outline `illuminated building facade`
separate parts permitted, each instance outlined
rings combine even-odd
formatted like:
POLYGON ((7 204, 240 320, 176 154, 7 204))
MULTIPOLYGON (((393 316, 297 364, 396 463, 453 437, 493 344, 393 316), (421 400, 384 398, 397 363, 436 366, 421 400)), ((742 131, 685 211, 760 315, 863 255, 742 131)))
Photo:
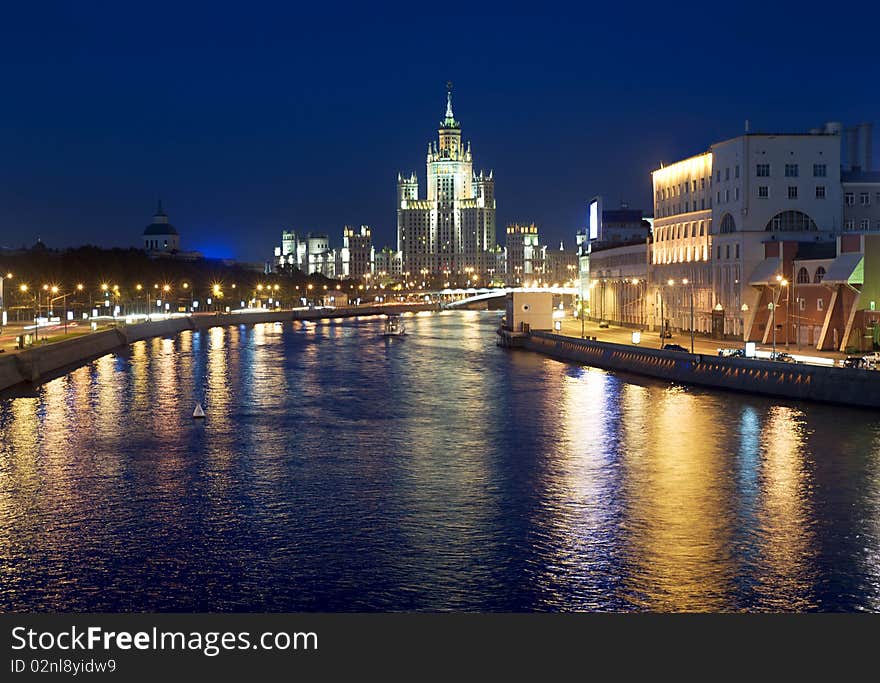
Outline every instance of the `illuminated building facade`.
POLYGON ((752 339, 758 332, 752 329, 766 285, 762 271, 774 268, 767 260, 775 242, 832 241, 841 228, 840 124, 830 124, 806 134, 748 134, 712 145, 710 151, 653 171, 655 218, 651 274, 652 326, 659 330, 662 317, 671 330, 690 331, 692 320, 694 331, 720 337, 752 339))
POLYGON ((460 124, 453 116, 451 83, 447 95, 446 113, 438 131, 438 142, 429 143, 427 153, 427 185, 426 198, 420 199, 417 179, 414 172, 408 176, 398 175, 397 203, 398 209, 398 250, 401 255, 403 272, 442 274, 447 277, 475 271, 482 279, 496 269, 496 253, 494 176, 492 172, 474 174, 470 144, 462 145, 460 124))
POLYGON ((510 286, 518 286, 528 282, 537 282, 543 275, 545 255, 545 247, 540 246, 538 226, 532 223, 527 225, 523 224, 516 224, 508 225, 506 229, 506 284, 510 286))
POLYGON ((712 240, 712 152, 707 152, 661 168, 653 172, 654 216, 650 306, 651 324, 659 330, 661 316, 671 328, 690 329, 691 294, 694 298, 694 325, 697 331, 711 331, 711 312, 713 304, 712 273, 710 261, 712 240), (676 284, 670 286, 670 279, 676 284))
POLYGON ((337 277, 359 279, 373 271, 374 257, 374 252, 372 244, 371 230, 369 226, 362 225, 359 230, 347 225, 343 230, 343 246, 338 255, 337 277))

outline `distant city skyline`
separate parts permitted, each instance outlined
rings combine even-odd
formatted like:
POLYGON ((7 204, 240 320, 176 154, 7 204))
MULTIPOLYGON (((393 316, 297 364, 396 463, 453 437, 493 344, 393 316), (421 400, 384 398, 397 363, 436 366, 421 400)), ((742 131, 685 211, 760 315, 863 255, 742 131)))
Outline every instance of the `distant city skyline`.
POLYGON ((485 16, 469 16, 471 30, 431 37, 430 11, 386 19, 355 11, 337 18, 315 9, 243 14, 219 6, 210 13, 160 3, 145 11, 124 7, 61 7, 48 14, 25 7, 11 8, 0 46, 7 100, 0 117, 0 246, 20 247, 41 239, 49 246, 141 246, 142 232, 160 198, 180 231, 182 248, 247 261, 270 260, 281 228, 338 235, 344 225, 371 225, 375 246, 396 245, 396 179, 401 169, 422 170, 424 145, 436 135, 433 125, 444 106, 446 80, 455 83, 456 114, 498 182, 497 238, 509 222, 537 223, 546 242, 573 244, 575 231, 585 225, 589 198, 601 194, 610 209, 622 200, 649 213, 652 203, 651 171, 658 165, 705 151, 712 142, 740 135, 748 118, 752 131, 805 131, 826 119, 850 124, 880 119, 880 92, 864 86, 876 77, 871 23, 831 15, 818 22, 787 2, 731 17, 723 8, 705 8, 696 27, 656 11, 603 8, 556 17, 525 16, 485 7, 485 16), (769 36, 782 26, 804 46, 847 45, 846 51, 805 50, 795 58, 777 41, 755 44, 756 28, 763 23, 769 36), (705 50, 689 54, 696 28, 707 35, 705 50))

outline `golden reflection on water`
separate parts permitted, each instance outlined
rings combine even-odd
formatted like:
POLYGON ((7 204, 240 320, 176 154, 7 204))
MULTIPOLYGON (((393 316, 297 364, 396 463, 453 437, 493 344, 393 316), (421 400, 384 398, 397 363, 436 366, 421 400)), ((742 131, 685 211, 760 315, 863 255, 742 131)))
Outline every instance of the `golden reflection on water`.
POLYGON ((151 408, 153 432, 164 441, 174 439, 179 432, 181 419, 181 411, 186 410, 181 403, 181 384, 178 377, 179 359, 174 339, 157 339, 153 339, 153 348, 152 355, 154 366, 151 373, 155 383, 151 408))
POLYGON ((627 444, 622 453, 628 538, 632 568, 628 573, 627 590, 629 599, 639 607, 653 611, 717 611, 731 608, 728 598, 735 572, 731 557, 732 528, 727 502, 729 491, 728 473, 723 468, 724 458, 716 451, 714 428, 710 413, 696 409, 693 396, 681 390, 667 389, 652 403, 636 407, 645 418, 640 421, 627 413, 627 423, 639 431, 634 444, 627 444))
POLYGON ((141 415, 148 412, 151 401, 149 378, 149 362, 147 341, 138 341, 131 345, 129 351, 131 383, 132 409, 141 415))
POLYGON ((811 493, 811 475, 804 458, 803 414, 800 410, 784 406, 773 406, 761 431, 761 454, 760 477, 762 491, 758 512, 761 534, 760 551, 765 569, 756 579, 763 598, 763 607, 774 611, 787 610, 798 611, 813 607, 809 592, 815 581, 813 565, 815 548, 809 505, 811 493))
POLYGON ((612 436, 606 414, 610 376, 602 370, 581 369, 576 376, 564 376, 559 387, 561 404, 554 403, 556 392, 548 391, 535 394, 536 408, 547 415, 558 416, 553 438, 549 440, 545 475, 541 480, 539 517, 535 521, 536 527, 544 529, 547 537, 542 544, 548 556, 537 575, 538 606, 547 609, 590 609, 594 604, 578 604, 578 598, 564 593, 559 587, 576 583, 594 583, 608 560, 608 547, 601 542, 603 535, 612 531, 614 508, 608 504, 614 467, 612 455, 607 446, 612 436))

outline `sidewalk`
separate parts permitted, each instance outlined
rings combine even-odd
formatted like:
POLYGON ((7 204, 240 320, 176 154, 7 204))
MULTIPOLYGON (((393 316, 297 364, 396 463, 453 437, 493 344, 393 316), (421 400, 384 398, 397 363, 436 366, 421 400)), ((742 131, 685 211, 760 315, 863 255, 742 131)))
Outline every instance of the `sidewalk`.
MULTIPOLYGON (((585 336, 594 337, 599 341, 621 344, 632 345, 632 334, 637 328, 620 327, 612 325, 607 328, 599 328, 598 323, 588 320, 584 324, 585 336)), ((740 341, 712 339, 702 335, 694 335, 694 353, 706 355, 717 355, 719 349, 744 348, 744 342, 740 341)), ((690 350, 690 333, 673 333, 673 337, 661 341, 658 331, 643 331, 638 347, 657 349, 662 348, 662 343, 679 345, 690 350)), ((777 339, 776 352, 787 352, 794 356, 802 356, 836 361, 845 358, 846 354, 837 352, 819 351, 812 347, 802 346, 799 350, 796 344, 789 344, 787 348, 784 341, 777 339)), ((564 318, 560 334, 581 339, 581 321, 573 318, 564 318)), ((757 344, 757 349, 768 353, 772 351, 772 345, 757 344)))

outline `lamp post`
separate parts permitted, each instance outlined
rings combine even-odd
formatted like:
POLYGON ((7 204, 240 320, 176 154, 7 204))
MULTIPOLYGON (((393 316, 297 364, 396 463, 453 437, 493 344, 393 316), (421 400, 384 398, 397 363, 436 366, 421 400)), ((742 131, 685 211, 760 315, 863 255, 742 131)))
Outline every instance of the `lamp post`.
POLYGON ((686 286, 690 284, 690 346, 691 354, 694 354, 694 290, 693 283, 690 283, 688 279, 684 278, 681 283, 686 286))
MULTIPOLYGON (((55 301, 59 300, 63 300, 65 309, 64 314, 64 333, 66 336, 68 332, 67 317, 67 313, 66 298, 71 293, 65 293, 52 298, 49 302, 50 307, 55 301)), ((57 287, 52 287, 52 293, 57 293, 58 289, 57 287)))
MULTIPOLYGON (((37 301, 38 293, 36 290, 34 293, 34 321, 35 325, 34 330, 34 337, 35 343, 38 338, 38 324, 37 301)), ((28 291, 28 284, 21 284, 19 289, 22 295, 26 295, 28 291)))
POLYGON ((190 293, 190 312, 193 312, 193 307, 194 293, 188 282, 182 283, 182 288, 190 293))
POLYGON ((4 296, 4 281, 13 277, 12 273, 8 273, 4 276, 0 277, 0 327, 5 323, 4 319, 6 315, 6 310, 7 308, 4 296))
MULTIPOLYGON (((661 349, 664 344, 666 337, 666 329, 664 313, 663 290, 663 284, 661 283, 659 287, 660 299, 660 343, 661 349)), ((666 285, 670 287, 676 283, 673 279, 669 279, 666 284, 666 285)))
POLYGON ((773 336, 772 337, 772 353, 771 358, 776 361, 776 325, 775 318, 777 305, 779 296, 781 293, 781 288, 788 286, 788 281, 780 275, 776 275, 776 280, 779 285, 779 288, 773 287, 773 302, 771 305, 773 336))

